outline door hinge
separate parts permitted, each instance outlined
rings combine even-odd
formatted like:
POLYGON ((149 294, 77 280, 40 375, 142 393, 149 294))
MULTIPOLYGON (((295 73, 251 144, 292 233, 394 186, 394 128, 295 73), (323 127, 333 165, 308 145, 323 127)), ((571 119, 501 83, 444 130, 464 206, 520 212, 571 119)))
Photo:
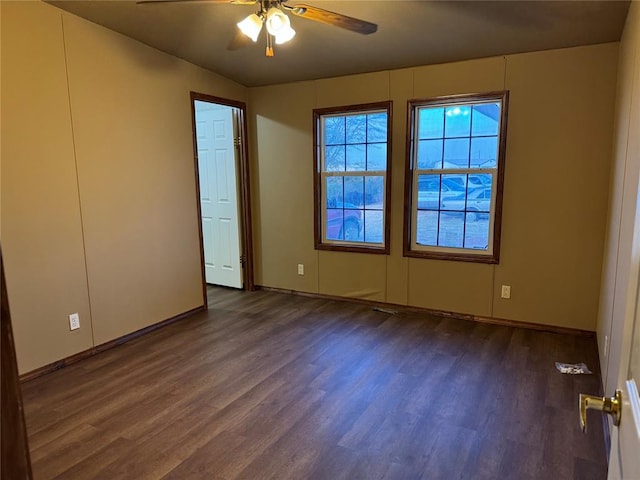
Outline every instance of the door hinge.
POLYGON ((237 147, 241 146, 241 137, 235 137, 233 141, 234 142, 234 146, 238 146, 237 147))
POLYGON ((241 255, 240 258, 240 264, 243 268, 245 266, 246 262, 246 257, 245 255, 241 255))

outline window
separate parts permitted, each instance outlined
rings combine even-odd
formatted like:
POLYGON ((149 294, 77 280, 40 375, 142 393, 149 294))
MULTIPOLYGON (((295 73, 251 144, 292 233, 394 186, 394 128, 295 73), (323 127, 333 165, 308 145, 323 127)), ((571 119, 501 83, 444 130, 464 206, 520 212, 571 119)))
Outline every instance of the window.
POLYGON ((408 107, 408 135, 405 213, 405 256, 498 263, 501 219, 501 211, 508 91, 477 95, 469 95, 410 101, 408 107))
POLYGON ((316 249, 388 253, 389 225, 388 215, 389 207, 390 167, 390 136, 391 102, 314 110, 315 242, 316 249))

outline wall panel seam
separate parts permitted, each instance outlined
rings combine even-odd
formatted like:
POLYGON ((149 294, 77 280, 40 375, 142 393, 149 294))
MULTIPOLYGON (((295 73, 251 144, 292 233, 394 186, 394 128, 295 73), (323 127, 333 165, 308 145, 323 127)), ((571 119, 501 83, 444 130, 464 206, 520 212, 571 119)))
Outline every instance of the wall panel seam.
POLYGON ((77 152, 71 96, 71 91, 69 75, 68 61, 67 42, 65 34, 64 14, 60 14, 63 50, 68 103, 70 120, 71 136, 73 152, 76 183, 76 189, 78 201, 83 254, 86 288, 87 298, 89 313, 89 322, 92 342, 92 346, 96 345, 93 326, 90 288, 89 281, 84 218, 80 193, 80 185, 77 156, 77 152))

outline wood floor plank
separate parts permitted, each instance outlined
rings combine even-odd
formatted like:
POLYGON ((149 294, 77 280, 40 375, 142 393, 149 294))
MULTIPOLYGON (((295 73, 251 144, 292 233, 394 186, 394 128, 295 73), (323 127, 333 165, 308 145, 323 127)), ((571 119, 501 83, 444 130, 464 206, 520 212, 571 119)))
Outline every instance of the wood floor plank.
POLYGON ((48 444, 32 451, 32 463, 35 479, 44 477, 53 478, 80 461, 91 455, 104 446, 114 441, 117 437, 114 433, 102 431, 90 425, 82 424, 68 431, 48 444))
POLYGON ((436 435, 433 449, 428 452, 428 461, 424 468, 423 474, 423 478, 436 478, 440 479, 457 478, 465 478, 474 472, 465 472, 464 468, 468 460, 472 453, 472 449, 478 440, 478 434, 473 430, 455 426, 445 423, 439 425, 436 435))
POLYGON ((234 433, 223 431, 201 447, 178 466, 163 476, 163 480, 178 480, 214 478, 226 478, 220 475, 219 466, 224 464, 237 453, 240 447, 246 439, 234 433))
POLYGON ((350 472, 356 464, 357 458, 353 451, 336 445, 327 444, 326 449, 321 456, 309 470, 308 479, 313 480, 333 479, 334 480, 351 480, 350 472))
POLYGON ((135 444, 128 440, 119 437, 96 450, 93 454, 82 459, 76 459, 75 463, 57 476, 53 477, 40 472, 35 478, 54 478, 57 480, 84 480, 88 479, 97 480, 109 480, 111 477, 109 472, 105 471, 106 467, 116 460, 124 457, 129 456, 135 444))
POLYGON ((344 479, 541 479, 606 479, 606 465, 601 422, 594 421, 587 436, 578 429, 576 406, 578 393, 598 393, 599 375, 561 375, 553 362, 586 362, 594 373, 599 371, 595 339, 438 317, 412 312, 381 312, 363 304, 259 291, 253 293, 211 286, 208 290, 209 309, 120 346, 23 384, 23 397, 36 479, 293 479, 335 480, 344 479))

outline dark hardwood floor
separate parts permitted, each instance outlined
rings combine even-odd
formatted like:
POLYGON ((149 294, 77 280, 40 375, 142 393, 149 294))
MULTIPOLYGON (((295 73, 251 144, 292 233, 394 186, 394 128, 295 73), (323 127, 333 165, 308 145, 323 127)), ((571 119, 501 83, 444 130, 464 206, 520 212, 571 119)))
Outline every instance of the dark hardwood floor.
POLYGON ((577 401, 580 392, 598 394, 598 375, 561 375, 553 362, 585 362, 595 372, 598 368, 595 339, 436 317, 415 313, 383 313, 365 305, 261 291, 248 293, 220 288, 209 288, 209 310, 22 385, 35 479, 358 479, 606 479, 606 462, 601 420, 597 412, 590 417, 589 434, 583 435, 578 426, 577 401))

